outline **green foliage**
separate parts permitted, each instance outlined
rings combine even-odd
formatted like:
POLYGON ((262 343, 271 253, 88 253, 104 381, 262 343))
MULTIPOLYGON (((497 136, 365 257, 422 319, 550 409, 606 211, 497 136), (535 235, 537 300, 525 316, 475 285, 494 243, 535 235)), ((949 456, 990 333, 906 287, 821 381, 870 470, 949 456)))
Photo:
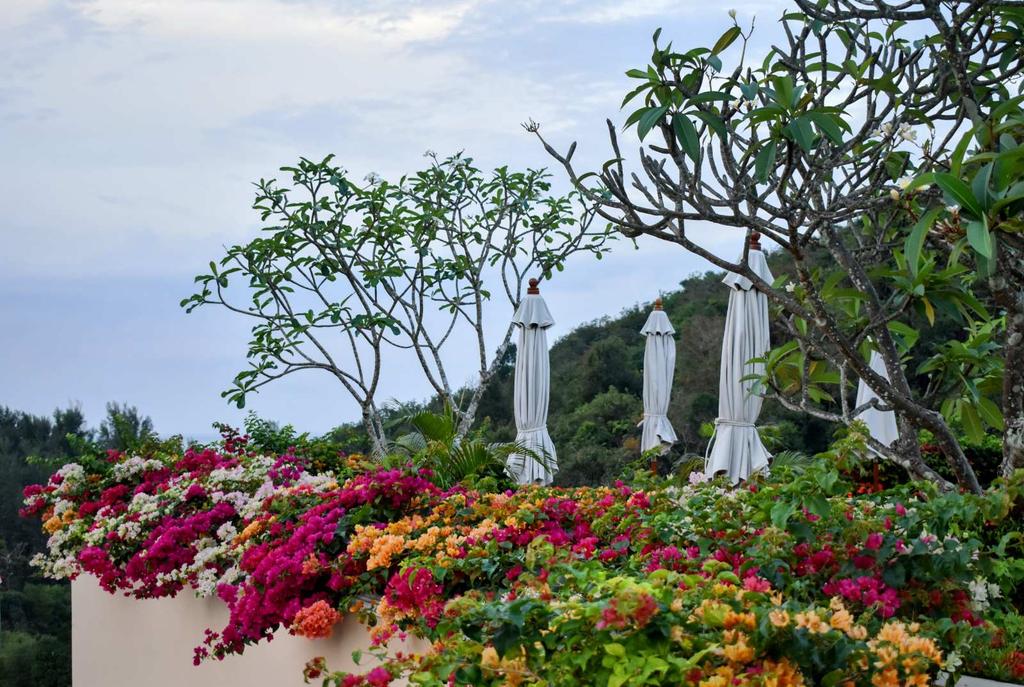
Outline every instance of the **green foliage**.
POLYGON ((400 437, 393 444, 394 454, 387 460, 401 464, 410 460, 418 468, 431 470, 432 481, 445 490, 459 483, 466 483, 485 490, 499 490, 509 488, 515 484, 514 471, 516 461, 528 456, 544 465, 548 465, 547 458, 515 442, 486 442, 478 436, 459 437, 459 417, 452 407, 447 406, 439 413, 424 411, 406 418, 416 433, 400 437))
POLYGON ((767 51, 751 59, 752 32, 732 20, 720 36, 703 37, 695 47, 678 47, 655 31, 649 64, 625 73, 638 84, 623 98, 624 128, 634 127, 643 149, 642 174, 628 173, 618 130, 609 128, 614 157, 594 174, 581 174, 547 142, 546 147, 584 192, 632 236, 647 235, 682 247, 720 267, 742 272, 750 266, 713 253, 687 236, 686 225, 701 221, 762 234, 767 249, 778 248, 785 266, 775 283, 753 285, 769 297, 781 336, 771 336, 777 346, 764 357, 763 387, 788 407, 847 424, 857 420, 850 403, 860 376, 869 379, 877 394, 901 414, 901 442, 875 449, 929 479, 939 479, 914 451, 909 430, 930 430, 960 484, 975 491, 981 489, 950 427, 959 422, 976 440, 986 428, 1005 427, 1003 475, 1024 464, 1024 405, 1019 400, 1024 377, 999 376, 998 358, 1021 359, 1024 345, 1024 281, 1024 219, 1024 99, 1017 76, 1024 65, 1024 14, 1007 3, 958 4, 884 3, 867 10, 852 3, 797 0, 799 10, 785 13, 767 51), (914 346, 923 339, 937 347, 922 357, 945 356, 948 361, 912 368, 913 384, 901 364, 923 356, 914 346), (886 359, 887 379, 868 370, 864 360, 874 347, 886 359), (965 364, 960 346, 987 350, 991 365, 965 364), (987 347, 975 346, 981 328, 991 325, 987 347), (994 324, 1004 313, 1006 329, 994 324))
MULTIPOLYGON (((612 483, 639 456, 640 420, 642 416, 642 365, 645 340, 639 333, 648 314, 647 308, 632 307, 617 315, 582 325, 554 343, 550 353, 552 384, 548 426, 558 451, 559 470, 555 482, 560 485, 595 485, 612 483)), ((703 455, 710 434, 702 434, 700 426, 714 420, 718 412, 719 361, 728 295, 720 272, 711 272, 683 279, 679 290, 662 294, 664 309, 677 331, 676 372, 668 415, 680 439, 670 454, 657 461, 662 471, 668 473, 673 463, 693 453, 703 455)), ((814 454, 826 449, 831 431, 825 422, 780 408, 777 404, 767 402, 761 416, 769 441, 777 438, 776 446, 814 454)), ((477 426, 489 441, 512 441, 516 435, 513 417, 514 350, 511 351, 481 400, 477 426)), ((776 255, 771 255, 772 270, 780 268, 776 255)))
MULTIPOLYGON (((415 349, 424 377, 442 401, 462 410, 474 407, 471 398, 482 393, 491 376, 491 348, 485 346, 484 304, 496 297, 512 311, 519 303, 529 277, 551 278, 574 254, 604 255, 612 238, 609 227, 590 227, 594 217, 575 195, 552 196, 549 175, 542 170, 513 171, 504 166, 485 174, 461 153, 442 160, 431 154, 429 167, 391 183, 373 176, 358 184, 329 156, 319 161, 303 159, 295 166, 282 168, 289 180, 260 179, 254 206, 265 224, 261 237, 228 248, 225 255, 195 279, 199 290, 180 303, 187 311, 209 304, 247 315, 253 324, 247 354, 248 364, 221 395, 243 408, 248 395, 274 380, 301 370, 324 370, 333 376, 359 404, 374 450, 381 451, 387 439, 377 398, 384 349, 415 349), (455 396, 445 377, 445 352, 463 329, 473 336, 479 386, 466 398, 455 396), (235 303, 240 291, 247 300, 235 303)), ((495 358, 501 358, 513 330, 507 319, 498 321, 504 333, 495 358)))
POLYGON ((84 415, 76 408, 55 411, 52 418, 40 417, 0 407, 0 683, 7 687, 67 687, 70 683, 70 587, 65 583, 55 584, 41 580, 28 565, 31 557, 45 549, 46 536, 36 524, 19 517, 18 511, 22 504, 22 489, 27 485, 46 481, 50 473, 65 462, 92 434, 85 429, 84 415))
POLYGON ((97 433, 97 441, 103 448, 124 451, 132 450, 143 444, 154 436, 152 421, 148 416, 141 415, 137 408, 126 403, 122 404, 111 402, 106 405, 107 416, 100 426, 97 433))

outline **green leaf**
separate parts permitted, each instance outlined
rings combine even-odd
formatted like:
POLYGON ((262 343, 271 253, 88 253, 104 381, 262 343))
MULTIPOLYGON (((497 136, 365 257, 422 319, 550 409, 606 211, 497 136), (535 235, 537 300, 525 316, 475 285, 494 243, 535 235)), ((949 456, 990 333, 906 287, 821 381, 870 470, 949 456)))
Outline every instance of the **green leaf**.
POLYGON ((978 218, 982 216, 983 210, 970 189, 961 179, 951 174, 945 173, 937 173, 935 176, 935 182, 945 193, 952 201, 978 218))
POLYGON ((986 221, 978 220, 972 220, 967 223, 967 236, 968 242, 975 251, 987 259, 993 258, 993 247, 991 234, 988 228, 986 221))
POLYGON ((836 122, 833 115, 826 114, 821 112, 808 112, 805 116, 811 120, 816 125, 820 131, 835 143, 840 145, 843 141, 843 134, 841 128, 836 122))
POLYGON ((604 649, 607 654, 620 658, 625 656, 625 648, 621 643, 614 642, 604 644, 604 649))
POLYGON ((911 273, 916 276, 920 260, 921 253, 927 233, 934 223, 942 209, 937 207, 928 212, 920 218, 911 231, 906 240, 904 246, 904 250, 911 273))
POLYGON ((728 130, 724 121, 716 115, 706 112, 697 112, 696 116, 703 121, 724 140, 728 137, 728 130))
POLYGON ((641 142, 649 132, 662 118, 668 110, 668 105, 663 105, 658 107, 648 108, 643 115, 639 118, 637 126, 637 132, 641 142))
POLYGON ((676 113, 672 119, 673 130, 683 150, 695 163, 699 162, 700 154, 700 149, 698 133, 689 117, 681 113, 676 113))
POLYGON ((767 181, 770 172, 774 167, 776 159, 777 149, 777 142, 773 140, 763 147, 758 153, 755 160, 755 177, 759 183, 763 183, 767 181))
POLYGON ((808 119, 804 116, 798 116, 793 119, 784 129, 791 139, 798 143, 805 152, 810 152, 812 148, 814 140, 814 134, 808 119))
POLYGON ((977 408, 982 419, 991 427, 999 431, 1003 431, 1004 427, 1003 415, 997 404, 987 397, 982 397, 978 399, 977 408))
POLYGON ((979 414, 974 405, 965 402, 959 404, 961 412, 961 420, 968 438, 975 443, 980 442, 984 437, 984 431, 979 414))
POLYGON ((733 26, 725 32, 722 35, 711 50, 712 54, 716 54, 720 53, 726 49, 740 36, 741 32, 738 26, 733 26))
POLYGON ((770 518, 774 526, 780 529, 786 529, 788 521, 796 510, 796 504, 791 502, 783 501, 778 501, 772 508, 770 512, 770 518))
POLYGON ((982 167, 976 174, 971 187, 972 193, 983 209, 988 210, 990 205, 989 185, 993 170, 994 165, 990 162, 982 167))

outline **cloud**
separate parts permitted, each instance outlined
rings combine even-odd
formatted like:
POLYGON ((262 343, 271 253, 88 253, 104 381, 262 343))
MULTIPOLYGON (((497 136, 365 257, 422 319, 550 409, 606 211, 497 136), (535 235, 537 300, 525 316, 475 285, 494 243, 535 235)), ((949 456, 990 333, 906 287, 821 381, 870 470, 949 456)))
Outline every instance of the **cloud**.
POLYGON ((311 44, 324 44, 349 49, 352 45, 381 44, 391 48, 417 42, 440 40, 450 35, 476 3, 469 1, 435 3, 431 6, 396 2, 371 2, 360 8, 349 3, 285 2, 278 0, 178 0, 172 3, 161 0, 88 0, 78 6, 83 14, 97 24, 113 30, 133 30, 158 35, 183 37, 189 39, 212 39, 259 43, 285 36, 311 44))
MULTIPOLYGON (((162 431, 204 432, 212 418, 233 418, 218 395, 243 362, 246 327, 216 311, 186 317, 177 306, 197 272, 226 245, 254 236, 260 221, 251 210, 252 182, 303 156, 332 154, 359 179, 370 170, 392 178, 419 168, 426 148, 445 154, 464 149, 484 168, 505 164, 515 168, 551 166, 552 162, 518 124, 530 117, 542 122, 547 138, 563 151, 577 139, 576 163, 593 170, 609 156, 604 118, 621 119, 618 104, 629 84, 622 72, 647 62, 652 28, 664 24, 666 37, 681 39, 722 30, 725 9, 707 3, 454 0, 320 0, 0 0, 0 184, 10 200, 0 224, 5 249, 0 255, 0 308, 8 327, 0 338, 0 377, 5 380, 3 402, 42 413, 69 399, 81 400, 94 421, 107 400, 128 400, 153 415, 162 431)), ((558 321, 556 337, 579 323, 649 299, 705 265, 700 260, 654 241, 642 241, 638 252, 624 243, 601 263, 578 261, 544 289, 558 321)), ((342 393, 314 375, 271 388, 254 402, 266 415, 321 430, 356 413, 342 393)), ((428 394, 406 364, 390 365, 382 397, 415 398, 428 394)), ((741 242, 737 230, 706 228, 698 233, 716 253, 733 255, 741 242)), ((455 367, 453 378, 469 380, 470 367, 455 367)), ((555 170, 555 188, 565 190, 565 179, 555 170)))

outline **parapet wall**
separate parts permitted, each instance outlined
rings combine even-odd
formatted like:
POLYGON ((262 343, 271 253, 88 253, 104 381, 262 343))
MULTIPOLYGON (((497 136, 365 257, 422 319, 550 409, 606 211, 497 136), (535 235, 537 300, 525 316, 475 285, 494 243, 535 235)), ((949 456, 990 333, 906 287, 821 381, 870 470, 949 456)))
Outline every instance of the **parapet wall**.
MULTIPOLYGON (((282 629, 271 642, 248 647, 243 655, 208 661, 197 667, 192 664, 193 648, 201 643, 207 628, 218 630, 227 623, 227 608, 218 599, 198 599, 187 591, 171 599, 138 600, 109 594, 101 589, 94 578, 83 575, 72 583, 72 641, 73 687, 287 687, 303 687, 302 669, 308 660, 317 656, 326 656, 330 668, 338 670, 357 670, 350 653, 369 646, 368 632, 353 618, 347 618, 336 627, 332 638, 313 640, 292 636, 282 629)), ((392 648, 423 652, 427 644, 411 640, 405 647, 393 643, 392 648)), ((373 665, 368 657, 361 661, 360 671, 373 665)))

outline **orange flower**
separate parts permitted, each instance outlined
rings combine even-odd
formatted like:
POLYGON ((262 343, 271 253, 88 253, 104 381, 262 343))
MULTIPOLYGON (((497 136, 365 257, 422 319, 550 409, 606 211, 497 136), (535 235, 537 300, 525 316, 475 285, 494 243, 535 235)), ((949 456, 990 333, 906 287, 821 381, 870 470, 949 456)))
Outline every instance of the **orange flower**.
POLYGON ((796 624, 798 628, 803 628, 812 633, 824 633, 829 631, 830 627, 820 617, 815 611, 797 613, 796 618, 796 624))
POLYGON ((830 626, 835 629, 842 631, 848 635, 853 626, 853 616, 845 609, 835 611, 829 621, 830 626))
POLYGON ((890 667, 878 672, 876 672, 872 678, 872 684, 876 687, 900 687, 898 671, 894 668, 890 667))
POLYGON ((746 635, 739 633, 736 636, 735 642, 724 647, 724 655, 727 660, 738 663, 748 663, 752 661, 754 657, 754 649, 746 644, 746 635))
POLYGON ((756 620, 753 613, 737 613, 731 610, 725 614, 724 622, 724 626, 727 630, 738 626, 742 626, 749 630, 755 629, 756 625, 756 620))
POLYGON ((790 617, 787 611, 780 609, 769 612, 769 619, 772 625, 779 628, 786 627, 790 621, 790 617))
POLYGON ((405 549, 405 541, 403 537, 391 534, 385 534, 374 541, 370 549, 370 554, 366 566, 368 571, 377 568, 387 568, 391 566, 391 562, 392 556, 399 554, 405 549))
POLYGON ((47 533, 52 534, 62 528, 63 524, 61 518, 57 516, 52 516, 43 523, 43 528, 47 533))
POLYGON ((791 663, 785 657, 776 662, 770 659, 765 659, 762 665, 764 672, 764 676, 762 684, 766 687, 803 687, 805 683, 802 675, 797 667, 791 663))
POLYGON ((260 533, 264 528, 264 522, 259 520, 252 522, 244 528, 242 532, 234 538, 234 543, 236 545, 244 543, 254 536, 260 533))
POLYGON ((291 630, 294 634, 310 638, 321 638, 330 636, 334 625, 342 619, 341 614, 324 600, 320 600, 300 610, 295 616, 292 623, 291 630))

